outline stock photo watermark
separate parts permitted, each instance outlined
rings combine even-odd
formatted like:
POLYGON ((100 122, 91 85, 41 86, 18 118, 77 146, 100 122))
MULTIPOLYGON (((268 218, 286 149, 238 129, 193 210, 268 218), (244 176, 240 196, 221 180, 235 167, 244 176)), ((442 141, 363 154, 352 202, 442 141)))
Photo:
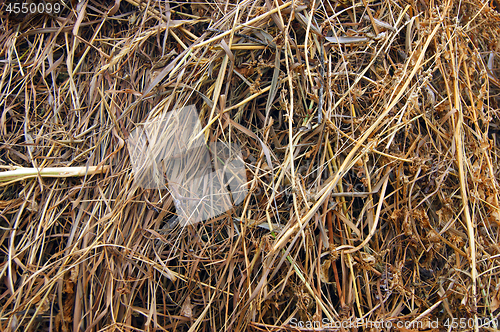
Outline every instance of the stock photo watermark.
POLYGON ((234 143, 215 142, 205 143, 202 127, 195 105, 190 105, 150 118, 141 126, 132 131, 127 141, 134 177, 134 181, 136 185, 145 189, 167 189, 173 198, 179 223, 182 225, 198 223, 217 216, 231 209, 242 202, 248 192, 245 165, 241 153, 239 145, 234 143))
POLYGON ((378 330, 395 328, 399 329, 416 330, 423 330, 444 328, 448 330, 457 330, 471 329, 477 326, 479 328, 489 328, 498 329, 498 319, 488 318, 458 318, 447 318, 443 320, 435 319, 409 320, 387 319, 373 320, 362 318, 351 318, 344 320, 332 321, 328 318, 324 318, 320 321, 314 321, 310 320, 304 321, 293 318, 289 321, 288 326, 299 330, 316 331, 339 331, 343 329, 361 328, 368 329, 378 329, 378 330))

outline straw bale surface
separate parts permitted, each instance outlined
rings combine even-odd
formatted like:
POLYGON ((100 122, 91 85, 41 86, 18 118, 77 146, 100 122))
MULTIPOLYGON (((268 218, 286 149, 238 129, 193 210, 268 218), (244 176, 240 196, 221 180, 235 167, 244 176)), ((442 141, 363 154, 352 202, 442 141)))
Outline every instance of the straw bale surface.
POLYGON ((370 330, 369 322, 417 323, 406 330, 429 330, 437 319, 441 330, 463 318, 469 329, 497 328, 491 321, 500 314, 499 244, 500 2, 472 0, 232 1, 228 2, 49 0, 41 12, 11 13, 14 1, 2 1, 0 39, 0 331, 271 331, 329 327, 327 323, 365 321, 348 329, 370 330), (240 147, 248 193, 232 208, 201 223, 176 223, 178 200, 170 188, 141 188, 128 146, 132 133, 152 119, 193 104, 199 114, 198 140, 240 147))

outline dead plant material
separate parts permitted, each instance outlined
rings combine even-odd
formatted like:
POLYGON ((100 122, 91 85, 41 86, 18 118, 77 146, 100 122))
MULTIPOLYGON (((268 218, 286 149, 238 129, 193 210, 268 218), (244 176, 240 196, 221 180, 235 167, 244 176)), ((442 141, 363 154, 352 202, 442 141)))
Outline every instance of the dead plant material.
MULTIPOLYGON (((445 329, 464 322, 470 330, 499 329, 500 300, 499 112, 500 108, 500 12, 498 1, 459 0, 431 1, 233 1, 229 2, 111 1, 59 1, 60 12, 15 12, 11 1, 2 2, 0 41, 0 229, 0 331, 265 331, 326 329, 350 321, 352 329, 367 330, 401 324, 407 330, 445 329), (180 208, 198 206, 189 193, 161 178, 161 154, 169 149, 162 136, 180 144, 164 124, 154 138, 134 135, 157 119, 190 105, 198 112, 199 127, 190 134, 207 162, 215 162, 218 155, 204 147, 236 148, 243 161, 243 175, 231 171, 229 163, 218 161, 229 180, 218 185, 230 192, 233 181, 244 180, 247 190, 241 199, 229 199, 204 222, 179 222, 180 208), (158 187, 144 187, 130 151, 134 139, 143 139, 144 150, 136 153, 147 164, 158 187)), ((201 168, 214 169, 199 160, 173 167, 191 182, 201 168)), ((216 176, 191 183, 192 190, 209 193, 216 176)), ((209 194, 199 200, 211 204, 209 194)))

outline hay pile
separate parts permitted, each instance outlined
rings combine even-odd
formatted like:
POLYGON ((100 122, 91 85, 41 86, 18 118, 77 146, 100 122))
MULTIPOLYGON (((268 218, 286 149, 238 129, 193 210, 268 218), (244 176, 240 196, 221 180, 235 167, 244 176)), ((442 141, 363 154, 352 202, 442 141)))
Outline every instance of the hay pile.
POLYGON ((285 2, 281 1, 185 2, 119 0, 104 3, 93 1, 63 2, 59 14, 7 14, 4 2, 1 31, 0 188, 1 260, 0 277, 0 331, 49 331, 277 330, 304 327, 363 318, 362 330, 371 328, 367 322, 424 322, 413 330, 426 329, 438 318, 441 329, 454 318, 465 319, 472 328, 495 327, 488 319, 498 318, 500 305, 499 187, 500 27, 499 1, 374 1, 370 0, 285 2), (167 189, 142 189, 134 180, 127 141, 131 132, 150 118, 189 105, 196 105, 206 142, 227 142, 240 145, 248 182, 248 193, 241 204, 203 223, 173 227, 176 203, 167 189))

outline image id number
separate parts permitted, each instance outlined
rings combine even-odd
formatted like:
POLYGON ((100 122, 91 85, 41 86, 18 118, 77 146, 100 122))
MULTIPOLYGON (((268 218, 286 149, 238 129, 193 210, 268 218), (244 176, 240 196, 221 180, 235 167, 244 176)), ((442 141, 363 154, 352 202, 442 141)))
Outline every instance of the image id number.
POLYGON ((60 3, 53 3, 53 4, 49 2, 45 3, 42 2, 38 3, 18 2, 10 3, 5 4, 5 11, 10 14, 30 14, 28 13, 35 14, 57 14, 62 11, 62 7, 60 3))
MULTIPOLYGON (((463 329, 472 328, 475 326, 476 322, 474 318, 448 318, 444 321, 444 325, 446 328, 457 329, 463 329)), ((498 328, 498 319, 482 318, 478 318, 477 323, 478 327, 483 327, 498 328)))

